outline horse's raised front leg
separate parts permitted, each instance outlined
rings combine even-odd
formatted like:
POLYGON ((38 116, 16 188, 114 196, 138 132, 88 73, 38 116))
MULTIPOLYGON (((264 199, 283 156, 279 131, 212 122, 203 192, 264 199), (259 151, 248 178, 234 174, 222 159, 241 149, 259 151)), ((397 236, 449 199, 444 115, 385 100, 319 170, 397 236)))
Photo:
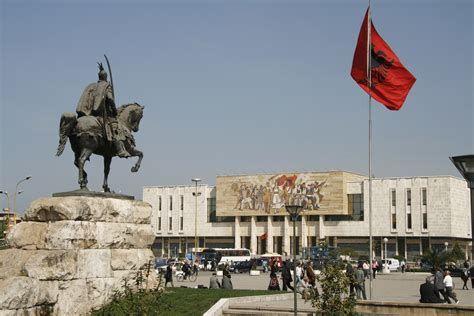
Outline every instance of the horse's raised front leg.
POLYGON ((143 156, 143 153, 140 151, 134 148, 131 150, 129 150, 131 156, 137 156, 139 157, 137 161, 133 167, 131 168, 131 172, 136 172, 139 170, 143 156))
POLYGON ((77 164, 76 164, 79 170, 79 180, 78 182, 80 186, 80 189, 84 190, 88 190, 87 185, 88 181, 87 180, 87 174, 84 169, 84 165, 87 160, 88 160, 92 153, 91 149, 83 148, 77 160, 77 164))
POLYGON ((112 157, 110 156, 104 156, 104 173, 103 188, 104 192, 110 192, 110 188, 108 186, 108 176, 110 171, 110 167, 112 159, 112 157))

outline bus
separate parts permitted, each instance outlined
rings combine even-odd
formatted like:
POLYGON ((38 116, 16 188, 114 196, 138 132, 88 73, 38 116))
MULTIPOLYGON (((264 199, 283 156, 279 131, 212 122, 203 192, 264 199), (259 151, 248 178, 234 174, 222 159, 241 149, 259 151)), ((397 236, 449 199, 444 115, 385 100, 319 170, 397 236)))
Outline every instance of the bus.
POLYGON ((202 251, 201 258, 202 261, 214 261, 217 263, 226 263, 246 261, 250 261, 251 257, 250 250, 245 248, 207 248, 202 251))

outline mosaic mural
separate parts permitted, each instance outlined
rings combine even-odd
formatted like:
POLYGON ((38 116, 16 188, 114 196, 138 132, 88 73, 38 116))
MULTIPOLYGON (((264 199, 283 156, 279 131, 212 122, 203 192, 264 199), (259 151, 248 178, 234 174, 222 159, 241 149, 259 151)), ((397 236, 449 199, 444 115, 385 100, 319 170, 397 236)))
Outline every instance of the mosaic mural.
POLYGON ((285 213, 284 205, 293 204, 302 205, 307 214, 347 214, 347 201, 345 183, 351 174, 344 172, 327 172, 325 173, 308 173, 238 176, 223 176, 217 177, 217 215, 222 216, 255 215, 272 215, 285 213))

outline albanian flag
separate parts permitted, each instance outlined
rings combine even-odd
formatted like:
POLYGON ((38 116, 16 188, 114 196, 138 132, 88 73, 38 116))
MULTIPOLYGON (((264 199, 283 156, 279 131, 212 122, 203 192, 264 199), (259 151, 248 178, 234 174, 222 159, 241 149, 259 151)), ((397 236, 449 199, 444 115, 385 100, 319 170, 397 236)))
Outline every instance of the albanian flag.
POLYGON ((371 87, 369 92, 368 81, 367 56, 368 42, 368 23, 370 6, 367 11, 361 27, 354 55, 351 73, 352 78, 356 81, 358 85, 375 99, 386 106, 389 110, 399 110, 402 106, 408 94, 416 79, 403 65, 387 43, 380 37, 371 21, 370 65, 371 79, 371 87))

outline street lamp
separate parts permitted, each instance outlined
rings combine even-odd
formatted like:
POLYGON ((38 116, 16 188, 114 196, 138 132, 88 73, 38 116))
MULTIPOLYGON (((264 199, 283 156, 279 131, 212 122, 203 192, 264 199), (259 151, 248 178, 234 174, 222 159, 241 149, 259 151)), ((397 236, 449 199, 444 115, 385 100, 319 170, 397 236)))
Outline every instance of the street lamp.
POLYGON ((195 240, 194 251, 194 255, 193 262, 196 258, 196 254, 198 245, 197 226, 198 221, 197 220, 197 198, 202 194, 199 192, 197 192, 198 182, 202 181, 201 180, 200 178, 193 178, 192 181, 195 182, 195 192, 193 192, 193 196, 195 197, 195 240))
POLYGON ((448 250, 448 242, 447 241, 444 243, 445 247, 445 252, 449 251, 448 250))
POLYGON ((474 155, 466 155, 462 156, 449 157, 450 159, 461 174, 465 179, 470 189, 471 218, 471 262, 474 262, 474 155))
POLYGON ((30 175, 25 178, 17 182, 14 195, 14 206, 13 211, 15 218, 16 216, 16 211, 17 211, 16 207, 16 203, 17 195, 22 193, 23 191, 18 192, 18 188, 21 183, 30 179, 31 179, 32 176, 30 175))
POLYGON ((385 237, 383 240, 384 244, 384 273, 386 272, 387 268, 387 248, 388 238, 385 237))
POLYGON ((303 208, 302 206, 298 205, 287 205, 285 206, 287 211, 290 215, 293 221, 293 274, 294 298, 294 315, 296 316, 297 314, 297 294, 296 289, 297 285, 296 282, 296 221, 301 212, 303 208))

